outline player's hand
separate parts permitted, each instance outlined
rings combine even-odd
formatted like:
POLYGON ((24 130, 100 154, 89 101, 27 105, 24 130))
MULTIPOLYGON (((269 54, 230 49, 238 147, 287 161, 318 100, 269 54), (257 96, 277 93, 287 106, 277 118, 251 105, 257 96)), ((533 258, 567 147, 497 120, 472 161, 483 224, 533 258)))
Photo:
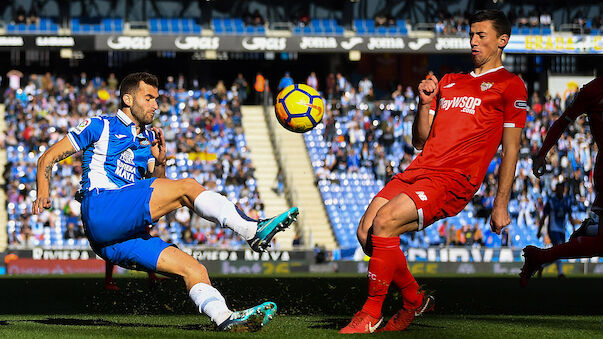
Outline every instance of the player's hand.
POLYGON ((44 209, 48 209, 52 206, 51 201, 49 197, 39 197, 33 202, 32 207, 32 213, 33 215, 37 215, 43 212, 44 209))
POLYGON ((418 87, 419 97, 420 99, 419 104, 431 104, 433 98, 435 98, 438 93, 438 79, 433 75, 429 75, 426 79, 421 81, 418 87))
POLYGON ((166 159, 165 144, 165 138, 162 129, 155 127, 150 128, 155 134, 155 138, 152 144, 151 151, 156 160, 156 164, 165 164, 166 159))
POLYGON ((494 206, 490 220, 490 224, 492 232, 494 232, 498 235, 500 235, 503 228, 510 224, 511 220, 508 211, 507 207, 498 207, 494 206))
POLYGON ((532 156, 532 165, 533 173, 537 178, 541 177, 544 173, 546 162, 545 156, 541 156, 536 154, 532 156))

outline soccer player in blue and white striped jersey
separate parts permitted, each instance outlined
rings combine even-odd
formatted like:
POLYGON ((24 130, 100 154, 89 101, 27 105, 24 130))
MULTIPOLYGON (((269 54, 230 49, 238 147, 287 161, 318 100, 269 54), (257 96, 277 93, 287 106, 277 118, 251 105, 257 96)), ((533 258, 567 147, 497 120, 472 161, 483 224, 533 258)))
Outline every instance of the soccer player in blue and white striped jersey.
POLYGON ((253 250, 260 252, 265 250, 274 235, 288 227, 299 213, 295 207, 273 218, 265 220, 254 220, 241 213, 232 202, 220 194, 207 190, 194 179, 173 180, 165 178, 166 155, 164 134, 160 128, 147 129, 157 109, 158 81, 155 75, 143 72, 128 74, 120 84, 121 107, 115 116, 102 116, 86 119, 50 148, 39 158, 37 166, 37 197, 32 206, 32 212, 36 214, 51 207, 49 192, 51 188, 50 181, 53 165, 77 152, 82 150, 82 172, 81 188, 76 197, 81 203, 81 214, 86 234, 94 251, 105 260, 123 267, 179 275, 183 277, 191 298, 196 304, 201 312, 207 314, 222 330, 258 330, 273 317, 276 311, 275 303, 265 303, 241 312, 232 312, 226 305, 223 297, 218 290, 211 286, 206 268, 194 258, 158 237, 150 237, 148 227, 167 213, 186 206, 202 217, 229 228, 246 239, 253 250))

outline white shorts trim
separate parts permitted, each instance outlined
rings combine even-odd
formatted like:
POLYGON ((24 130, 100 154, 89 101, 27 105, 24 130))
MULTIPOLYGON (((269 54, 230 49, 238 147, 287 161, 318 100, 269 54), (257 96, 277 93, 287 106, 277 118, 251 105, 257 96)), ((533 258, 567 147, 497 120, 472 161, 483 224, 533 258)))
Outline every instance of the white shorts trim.
POLYGON ((419 231, 423 229, 424 229, 424 216, 422 208, 418 208, 420 209, 417 209, 418 217, 418 229, 419 231))

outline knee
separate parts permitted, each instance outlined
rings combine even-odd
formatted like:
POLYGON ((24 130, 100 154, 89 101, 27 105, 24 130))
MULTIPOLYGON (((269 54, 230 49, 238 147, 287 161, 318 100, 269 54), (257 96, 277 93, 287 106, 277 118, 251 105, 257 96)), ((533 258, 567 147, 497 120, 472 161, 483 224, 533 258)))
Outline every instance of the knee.
POLYGON ((206 267, 198 262, 194 263, 190 262, 192 263, 184 266, 181 274, 186 280, 188 279, 198 281, 204 281, 208 277, 208 273, 206 267))
POLYGON ((382 209, 378 211, 373 221, 372 228, 373 226, 373 232, 377 235, 381 235, 385 233, 389 233, 395 226, 393 223, 393 219, 391 215, 387 210, 382 208, 382 209))
POLYGON ((193 178, 183 178, 185 179, 180 179, 176 181, 178 190, 183 193, 183 196, 185 196, 192 200, 201 192, 205 190, 203 186, 193 178))

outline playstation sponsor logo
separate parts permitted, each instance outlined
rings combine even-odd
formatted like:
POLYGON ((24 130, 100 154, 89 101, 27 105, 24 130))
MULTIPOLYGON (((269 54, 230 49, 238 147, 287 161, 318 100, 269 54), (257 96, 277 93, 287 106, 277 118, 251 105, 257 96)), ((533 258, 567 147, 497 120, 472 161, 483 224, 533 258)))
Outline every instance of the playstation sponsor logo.
POLYGON ((242 47, 247 50, 256 51, 282 51, 286 49, 287 45, 287 38, 281 37, 282 38, 266 37, 247 37, 242 40, 242 47))
POLYGON ((177 48, 183 50, 217 50, 220 45, 220 37, 206 37, 190 36, 185 37, 179 37, 175 39, 174 43, 177 48))
POLYGON ((152 37, 144 37, 122 36, 112 36, 107 39, 107 44, 109 48, 119 50, 147 50, 151 49, 152 45, 152 37))

